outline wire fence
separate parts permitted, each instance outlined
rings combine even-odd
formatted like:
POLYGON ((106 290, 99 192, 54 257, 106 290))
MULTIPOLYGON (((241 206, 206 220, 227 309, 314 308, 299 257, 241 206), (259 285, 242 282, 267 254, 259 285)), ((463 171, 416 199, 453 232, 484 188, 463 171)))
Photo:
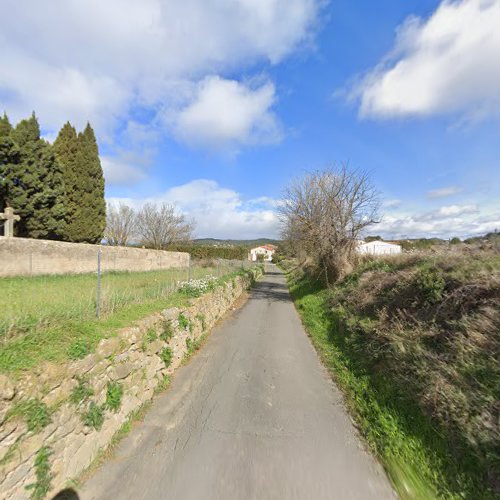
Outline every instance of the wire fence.
POLYGON ((15 334, 41 328, 46 329, 66 321, 85 321, 108 317, 131 305, 152 305, 174 293, 184 281, 214 276, 218 278, 253 265, 250 261, 213 260, 189 262, 189 266, 149 271, 106 271, 111 268, 105 257, 99 250, 96 256, 94 273, 22 276, 0 278, 0 294, 4 299, 0 314, 0 340, 15 334))

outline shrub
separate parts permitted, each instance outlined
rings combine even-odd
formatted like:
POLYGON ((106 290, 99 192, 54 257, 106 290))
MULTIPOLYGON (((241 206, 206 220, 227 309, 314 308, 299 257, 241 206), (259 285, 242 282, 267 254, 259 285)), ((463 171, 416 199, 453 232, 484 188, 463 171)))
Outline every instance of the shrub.
POLYGON ((82 419, 84 424, 89 427, 93 428, 96 430, 100 430, 104 422, 104 412, 102 407, 98 406, 95 402, 91 402, 89 408, 85 414, 84 414, 82 419))
POLYGON ((178 317, 178 322, 181 329, 186 330, 189 326, 189 321, 181 312, 178 317))
POLYGON ((171 321, 169 320, 164 320, 163 323, 163 327, 162 331, 160 335, 160 339, 166 342, 170 340, 174 333, 171 321))
POLYGON ((78 382, 77 386, 73 388, 69 399, 72 404, 78 405, 81 403, 86 401, 90 397, 94 394, 92 389, 89 387, 88 382, 85 378, 81 377, 77 377, 78 382))
POLYGON ((188 353, 192 351, 193 347, 193 340, 189 337, 187 337, 186 340, 186 346, 188 353))
POLYGON ((175 244, 168 247, 168 250, 186 252, 190 253, 192 259, 217 259, 240 260, 246 259, 248 254, 248 248, 241 246, 223 246, 183 244, 175 244))
POLYGON ((123 388, 120 383, 116 382, 108 382, 107 386, 107 390, 105 406, 108 409, 117 412, 121 406, 122 399, 123 393, 123 388))
POLYGON ((439 302, 442 298, 446 283, 444 277, 438 270, 428 267, 424 267, 419 270, 416 275, 414 281, 416 287, 426 303, 431 304, 439 302))
POLYGON ((159 356, 162 360, 167 368, 168 367, 169 367, 172 361, 172 359, 173 353, 171 348, 170 347, 166 347, 160 352, 159 356))
POLYGON ((149 343, 151 343, 155 341, 158 337, 156 331, 152 328, 151 328, 147 331, 146 336, 146 341, 149 343))
POLYGON ((43 446, 45 447, 40 448, 36 455, 34 464, 35 466, 36 482, 26 486, 26 490, 33 490, 31 494, 32 499, 40 500, 46 497, 47 494, 51 487, 51 478, 49 457, 53 454, 49 447, 43 446))
POLYGON ((68 358, 75 360, 84 358, 86 355, 90 354, 91 350, 91 346, 87 341, 79 339, 71 344, 68 350, 68 358))

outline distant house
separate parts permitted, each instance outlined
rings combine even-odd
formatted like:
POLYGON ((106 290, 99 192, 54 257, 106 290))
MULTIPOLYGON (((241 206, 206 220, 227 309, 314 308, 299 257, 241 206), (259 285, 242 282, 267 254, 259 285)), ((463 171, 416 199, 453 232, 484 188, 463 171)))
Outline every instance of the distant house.
POLYGON ((367 242, 359 241, 356 249, 358 253, 364 254, 375 255, 387 255, 398 254, 402 252, 402 248, 400 245, 378 240, 367 242))
POLYGON ((271 261, 272 257, 275 252, 277 248, 275 245, 267 244, 251 249, 249 253, 249 260, 254 262, 258 260, 258 255, 264 255, 264 261, 271 261))

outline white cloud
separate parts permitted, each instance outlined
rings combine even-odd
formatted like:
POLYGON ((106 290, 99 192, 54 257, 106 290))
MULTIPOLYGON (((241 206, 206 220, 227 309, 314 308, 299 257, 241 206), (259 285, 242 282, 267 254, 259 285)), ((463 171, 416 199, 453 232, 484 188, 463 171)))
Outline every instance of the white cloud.
POLYGON ((176 137, 181 141, 194 146, 218 150, 223 149, 236 149, 241 145, 275 142, 279 140, 281 135, 280 127, 274 113, 270 110, 275 100, 275 92, 274 85, 268 82, 256 87, 251 87, 233 80, 228 80, 215 76, 210 76, 198 83, 193 91, 186 104, 173 114, 172 125, 176 137))
POLYGON ((423 116, 435 114, 456 113, 469 120, 475 120, 490 116, 500 116, 500 0, 444 0, 430 18, 425 20, 411 16, 398 30, 395 46, 391 54, 356 86, 351 96, 361 100, 360 112, 362 116, 388 117, 412 115, 423 116))
MULTIPOLYGON (((235 239, 249 239, 263 237, 277 237, 279 233, 279 225, 277 217, 273 210, 264 206, 255 206, 252 200, 245 202, 239 193, 233 190, 219 186, 214 180, 198 179, 182 185, 174 187, 158 196, 145 199, 136 199, 112 198, 107 201, 116 203, 121 201, 137 208, 146 202, 164 202, 174 203, 182 213, 195 220, 196 224, 196 237, 230 238, 235 239)), ((267 198, 266 203, 271 206, 272 200, 267 198)))
POLYGON ((101 163, 105 179, 107 183, 115 185, 128 185, 135 184, 145 179, 147 174, 139 166, 128 163, 120 158, 105 156, 101 156, 101 163))
POLYGON ((451 205, 449 206, 444 206, 439 209, 438 210, 436 215, 444 217, 459 216, 465 214, 474 214, 479 212, 477 205, 451 205))
POLYGON ((500 228, 500 212, 496 211, 483 215, 476 205, 451 205, 441 207, 437 210, 410 214, 393 212, 385 215, 380 223, 371 227, 367 232, 371 234, 379 234, 388 239, 393 238, 438 237, 447 238, 454 236, 464 237, 484 234, 493 230, 500 228))
MULTIPOLYGON (((26 0, 22 2, 8 2, 8 15, 0 16, 0 51, 2 58, 0 69, 0 110, 5 109, 14 122, 30 114, 33 109, 37 110, 43 129, 56 130, 68 119, 81 129, 88 119, 94 124, 101 138, 111 135, 117 125, 128 118, 131 109, 137 106, 153 111, 175 100, 175 83, 180 80, 196 83, 207 75, 222 74, 252 67, 255 62, 265 60, 276 64, 309 39, 313 31, 322 0, 118 0, 90 0, 83 2, 26 0)), ((275 96, 271 86, 253 90, 264 100, 263 94, 275 96)))
POLYGON ((392 208, 397 207, 401 205, 401 200, 397 199, 388 199, 390 200, 385 200, 382 202, 382 206, 386 208, 392 208))
POLYGON ((463 190, 461 187, 455 186, 447 186, 449 187, 445 187, 432 190, 427 193, 427 197, 431 199, 434 199, 447 197, 452 196, 459 193, 463 190))

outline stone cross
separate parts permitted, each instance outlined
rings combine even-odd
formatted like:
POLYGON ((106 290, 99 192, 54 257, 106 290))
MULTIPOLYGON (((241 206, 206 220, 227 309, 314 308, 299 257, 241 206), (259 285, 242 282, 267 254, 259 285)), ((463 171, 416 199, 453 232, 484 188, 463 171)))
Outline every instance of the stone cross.
POLYGON ((20 215, 15 215, 13 209, 10 207, 5 207, 4 213, 0 213, 0 220, 5 220, 4 227, 4 237, 14 237, 14 222, 20 220, 20 215))

